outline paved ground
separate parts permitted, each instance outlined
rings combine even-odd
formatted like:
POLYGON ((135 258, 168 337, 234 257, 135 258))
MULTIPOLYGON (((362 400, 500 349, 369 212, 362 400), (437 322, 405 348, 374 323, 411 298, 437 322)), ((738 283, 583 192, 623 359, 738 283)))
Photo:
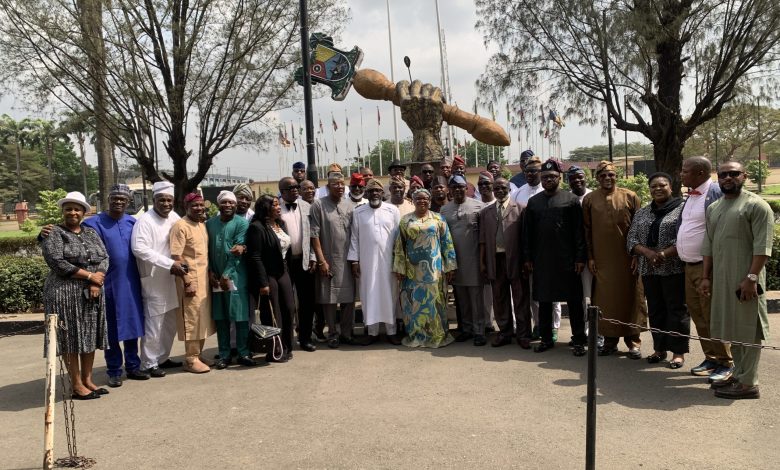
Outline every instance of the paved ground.
MULTIPOLYGON (((176 371, 165 378, 141 382, 130 381, 99 400, 76 403, 79 453, 96 459, 100 469, 217 468, 583 468, 585 452, 586 358, 574 358, 564 344, 568 333, 562 330, 560 347, 543 354, 520 350, 516 345, 495 348, 458 344, 439 350, 413 350, 387 345, 296 353, 293 361, 250 370, 236 367, 199 376, 176 371)), ((684 370, 676 371, 619 356, 599 359, 598 469, 730 468, 763 469, 780 467, 780 352, 765 351, 761 365, 762 399, 734 402, 714 398, 702 380, 688 375, 687 369, 701 361, 700 347, 693 345, 684 370)), ((42 454, 44 381, 41 336, 18 336, 0 339, 3 366, 0 372, 0 469, 40 468, 42 454)), ((60 402, 56 414, 56 456, 67 455, 60 402)), ((769 316, 774 332, 780 331, 780 315, 769 316)), ((100 357, 96 377, 104 384, 104 364, 100 357)), ((649 335, 644 334, 643 354, 652 351, 649 335)), ((207 342, 208 354, 215 354, 215 338, 207 342)), ((177 341, 174 354, 181 355, 184 348, 177 341)))

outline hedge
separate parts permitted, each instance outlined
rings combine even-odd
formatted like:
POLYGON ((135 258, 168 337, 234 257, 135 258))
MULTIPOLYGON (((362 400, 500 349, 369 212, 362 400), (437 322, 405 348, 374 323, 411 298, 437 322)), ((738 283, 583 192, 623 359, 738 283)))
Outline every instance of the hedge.
POLYGON ((780 225, 775 225, 773 239, 772 257, 767 261, 766 268, 766 290, 780 290, 780 225))
POLYGON ((37 234, 35 235, 18 237, 0 238, 0 256, 20 256, 25 257, 33 255, 41 255, 41 250, 36 238, 37 234))
POLYGON ((0 256, 0 311, 5 313, 25 311, 41 307, 43 303, 43 288, 45 279, 50 270, 41 256, 24 257, 12 256, 0 256))

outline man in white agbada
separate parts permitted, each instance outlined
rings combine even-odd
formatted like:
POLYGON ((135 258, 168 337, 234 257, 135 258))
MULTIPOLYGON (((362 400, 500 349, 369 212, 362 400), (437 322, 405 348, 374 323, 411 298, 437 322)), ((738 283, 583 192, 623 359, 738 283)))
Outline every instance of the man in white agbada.
POLYGON ((153 184, 153 210, 144 213, 134 225, 131 240, 131 246, 136 259, 141 280, 146 335, 141 340, 141 356, 142 368, 148 371, 152 377, 164 377, 166 368, 180 367, 183 363, 170 360, 169 356, 177 329, 177 312, 179 304, 174 276, 182 276, 187 273, 181 263, 171 258, 169 236, 172 226, 181 218, 173 211, 174 197, 174 185, 166 180, 153 184))
POLYGON ((374 341, 380 333, 380 325, 384 324, 389 343, 400 346, 401 342, 396 335, 394 286, 395 277, 392 271, 394 242, 397 235, 400 219, 399 210, 392 204, 382 202, 384 191, 383 185, 377 179, 371 179, 366 186, 365 193, 369 203, 355 208, 353 216, 350 248, 347 258, 351 265, 353 276, 359 281, 364 319, 370 338, 374 341))

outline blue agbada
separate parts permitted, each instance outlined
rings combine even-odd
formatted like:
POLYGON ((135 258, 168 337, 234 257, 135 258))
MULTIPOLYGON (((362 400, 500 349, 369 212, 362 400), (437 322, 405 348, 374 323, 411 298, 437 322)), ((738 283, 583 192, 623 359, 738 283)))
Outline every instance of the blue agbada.
POLYGON ((246 220, 239 216, 235 216, 227 222, 223 222, 218 214, 205 222, 208 234, 208 248, 209 270, 219 278, 225 277, 230 279, 238 290, 228 292, 212 292, 212 316, 214 320, 248 321, 249 302, 246 266, 241 257, 230 253, 230 249, 236 245, 244 245, 246 232, 249 224, 246 220))
POLYGON ((103 242, 109 256, 109 267, 106 274, 104 288, 109 341, 121 341, 130 340, 144 336, 144 322, 140 278, 135 258, 131 249, 131 235, 136 219, 126 213, 117 221, 105 212, 84 220, 83 224, 96 230, 103 242))

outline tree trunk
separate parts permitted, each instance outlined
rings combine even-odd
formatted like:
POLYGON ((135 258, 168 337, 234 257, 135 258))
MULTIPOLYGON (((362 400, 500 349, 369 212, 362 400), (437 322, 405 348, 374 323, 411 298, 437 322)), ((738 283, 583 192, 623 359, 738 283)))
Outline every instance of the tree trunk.
POLYGON ((87 198, 89 197, 88 188, 87 171, 87 167, 85 151, 85 136, 82 134, 78 134, 77 138, 78 140, 81 161, 81 165, 83 188, 84 194, 87 198))
POLYGON ((23 195, 21 173, 21 147, 17 136, 15 140, 16 142, 16 169, 17 173, 18 193, 19 202, 23 201, 23 195))
POLYGON ((53 144, 51 138, 47 138, 46 143, 46 150, 48 163, 49 181, 49 189, 54 191, 54 180, 52 163, 53 157, 53 144))
POLYGON ((81 17, 81 29, 84 42, 84 49, 87 53, 93 78, 91 86, 95 120, 95 148, 98 159, 98 165, 100 200, 102 207, 108 207, 108 195, 114 183, 111 144, 108 131, 108 113, 106 107, 105 72, 105 48, 103 36, 102 17, 102 0, 78 0, 78 5, 81 17))

